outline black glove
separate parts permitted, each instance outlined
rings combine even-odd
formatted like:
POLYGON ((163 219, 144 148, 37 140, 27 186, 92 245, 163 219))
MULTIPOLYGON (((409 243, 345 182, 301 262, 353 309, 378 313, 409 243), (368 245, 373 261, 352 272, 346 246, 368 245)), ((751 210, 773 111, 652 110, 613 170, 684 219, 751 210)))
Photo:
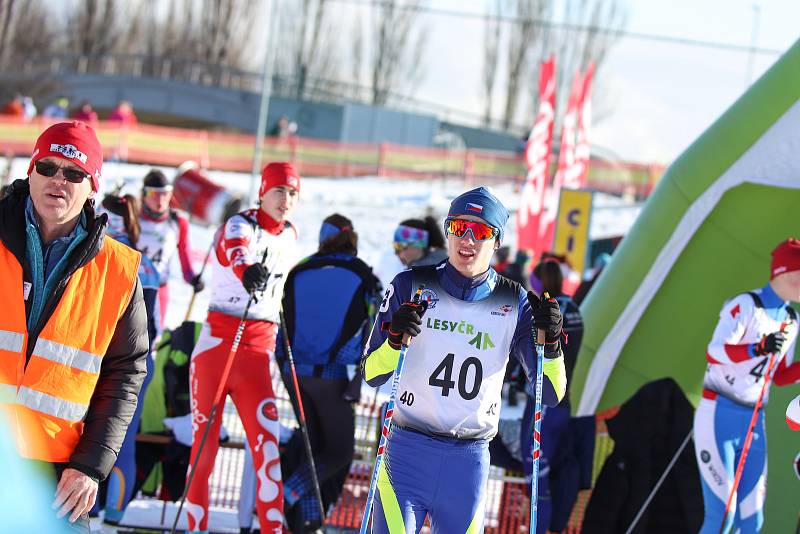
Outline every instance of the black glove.
POLYGON ((528 301, 531 307, 533 319, 533 333, 534 341, 536 338, 536 332, 539 328, 545 331, 545 342, 548 344, 558 343, 562 334, 563 324, 563 318, 558 303, 553 297, 546 300, 538 296, 530 290, 527 295, 528 301))
POLYGON ((412 302, 406 302, 401 305, 393 315, 389 327, 388 342, 391 347, 399 350, 403 342, 405 336, 413 337, 417 335, 421 332, 422 317, 427 309, 428 302, 424 300, 418 303, 412 302))
POLYGON ((356 403, 360 401, 361 387, 363 377, 359 368, 357 369, 354 377, 349 382, 342 394, 342 399, 351 403, 356 403))
POLYGON ((779 353, 786 339, 786 335, 781 330, 770 334, 763 337, 761 341, 755 344, 754 353, 758 356, 763 356, 775 353, 779 353))
POLYGON ((191 279, 189 283, 193 288, 196 293, 202 292, 205 286, 200 274, 198 274, 191 279))
POLYGON ((246 268, 243 274, 242 283, 246 291, 250 294, 252 294, 257 291, 262 291, 266 286, 269 274, 265 266, 259 263, 255 263, 246 268))

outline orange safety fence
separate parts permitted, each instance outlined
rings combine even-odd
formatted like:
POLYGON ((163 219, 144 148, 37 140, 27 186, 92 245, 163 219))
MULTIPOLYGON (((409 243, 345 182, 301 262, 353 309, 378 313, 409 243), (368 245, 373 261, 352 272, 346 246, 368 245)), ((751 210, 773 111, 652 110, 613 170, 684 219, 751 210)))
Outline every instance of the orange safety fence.
MULTIPOLYGON (((287 138, 267 137, 262 146, 262 161, 287 160, 296 163, 302 175, 339 177, 372 175, 392 177, 429 178, 462 177, 466 182, 508 181, 522 183, 525 172, 521 153, 473 149, 456 150, 402 145, 393 143, 360 143, 329 141, 292 136, 287 138)), ((140 124, 129 128, 112 122, 101 122, 95 125, 103 147, 106 160, 169 166, 177 166, 188 160, 195 160, 204 168, 228 171, 247 172, 251 171, 255 140, 253 135, 140 124)), ((595 190, 618 194, 626 193, 641 197, 648 196, 664 171, 664 166, 632 163, 615 163, 593 159, 590 165, 587 187, 595 190)), ((0 116, 0 155, 28 156, 39 133, 54 121, 40 118, 29 121, 0 116)))

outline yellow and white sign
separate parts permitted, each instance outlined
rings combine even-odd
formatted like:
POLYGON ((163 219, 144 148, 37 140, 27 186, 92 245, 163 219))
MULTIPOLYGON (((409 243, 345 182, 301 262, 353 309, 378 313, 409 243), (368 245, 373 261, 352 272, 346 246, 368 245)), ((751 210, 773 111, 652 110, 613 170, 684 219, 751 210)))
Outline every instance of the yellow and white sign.
POLYGON ((586 267, 590 241, 589 236, 593 195, 593 191, 562 189, 560 193, 559 209, 557 218, 554 245, 553 249, 555 253, 566 255, 573 270, 582 277, 586 267))

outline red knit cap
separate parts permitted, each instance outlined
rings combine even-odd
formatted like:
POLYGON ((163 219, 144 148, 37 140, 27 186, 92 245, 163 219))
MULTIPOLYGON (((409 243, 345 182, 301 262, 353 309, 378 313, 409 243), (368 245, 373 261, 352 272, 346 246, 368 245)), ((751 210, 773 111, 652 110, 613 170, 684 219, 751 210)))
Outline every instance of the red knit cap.
POLYGON ((793 237, 791 237, 779 244, 772 252, 771 279, 788 272, 800 270, 800 241, 793 237))
POLYGON ((37 140, 31 159, 28 171, 28 177, 32 173, 34 165, 37 161, 45 157, 52 156, 64 159, 86 171, 91 177, 93 191, 98 191, 103 160, 102 148, 94 130, 86 123, 78 121, 53 124, 42 133, 37 140))
POLYGON ((294 189, 299 193, 300 191, 300 176, 292 164, 288 162, 273 162, 264 167, 259 192, 259 197, 272 188, 278 186, 286 185, 294 189))

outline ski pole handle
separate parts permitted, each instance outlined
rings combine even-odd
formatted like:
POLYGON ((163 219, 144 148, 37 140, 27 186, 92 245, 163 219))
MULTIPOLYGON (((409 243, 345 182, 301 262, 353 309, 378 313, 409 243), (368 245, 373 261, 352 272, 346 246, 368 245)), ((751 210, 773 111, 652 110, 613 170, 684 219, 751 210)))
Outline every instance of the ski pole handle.
MULTIPOLYGON (((537 327, 536 331, 536 335, 535 344, 543 349, 546 342, 545 330, 537 327)), ((548 300, 551 298, 549 292, 545 292, 541 295, 543 300, 548 300)))
MULTIPOLYGON (((420 302, 421 294, 424 288, 425 287, 421 285, 415 293, 412 299, 413 304, 417 304, 420 302)), ((402 339, 401 346, 408 346, 412 338, 409 334, 404 334, 402 339)))

